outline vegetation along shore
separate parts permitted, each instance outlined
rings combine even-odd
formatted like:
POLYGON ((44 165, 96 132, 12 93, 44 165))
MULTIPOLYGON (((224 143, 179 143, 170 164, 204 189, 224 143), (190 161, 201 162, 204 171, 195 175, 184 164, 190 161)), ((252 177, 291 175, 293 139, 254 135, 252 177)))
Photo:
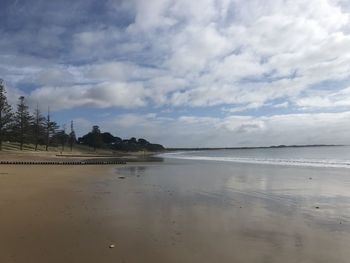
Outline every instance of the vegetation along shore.
POLYGON ((129 139, 125 139, 115 136, 108 132, 101 132, 99 126, 94 125, 91 131, 79 138, 76 136, 73 119, 71 122, 69 131, 67 131, 66 123, 60 126, 54 120, 53 122, 49 108, 45 117, 41 111, 38 103, 32 113, 24 96, 20 96, 15 110, 11 106, 7 99, 4 81, 0 79, 0 151, 4 151, 9 152, 13 151, 30 152, 41 152, 39 151, 58 153, 67 152, 79 154, 80 153, 116 155, 120 154, 125 155, 126 152, 156 152, 165 150, 162 145, 152 143, 142 138, 137 139, 133 137, 129 139))

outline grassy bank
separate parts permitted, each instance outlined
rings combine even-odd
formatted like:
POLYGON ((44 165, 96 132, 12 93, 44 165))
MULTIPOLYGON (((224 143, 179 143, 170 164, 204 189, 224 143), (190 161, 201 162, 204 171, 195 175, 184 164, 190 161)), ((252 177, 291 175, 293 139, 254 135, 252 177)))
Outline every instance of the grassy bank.
POLYGON ((110 150, 106 149, 98 149, 95 151, 94 149, 84 145, 74 145, 73 149, 71 150, 69 146, 65 146, 63 150, 61 146, 50 146, 46 152, 46 146, 44 145, 38 145, 37 151, 35 151, 35 145, 33 144, 24 144, 23 146, 23 150, 20 150, 20 144, 16 142, 3 142, 2 152, 13 153, 39 153, 70 154, 112 154, 114 153, 110 150))
POLYGON ((47 152, 45 145, 39 145, 37 151, 35 151, 35 145, 26 143, 21 151, 19 143, 13 142, 3 142, 3 151, 0 151, 0 161, 6 162, 10 161, 13 162, 20 161, 24 162, 41 161, 86 161, 98 163, 102 161, 114 163, 117 160, 132 162, 139 161, 158 161, 158 159, 150 157, 155 153, 142 151, 140 152, 127 152, 113 151, 109 149, 97 149, 96 152, 93 148, 83 145, 74 145, 72 152, 68 146, 63 151, 61 147, 50 147, 47 152))

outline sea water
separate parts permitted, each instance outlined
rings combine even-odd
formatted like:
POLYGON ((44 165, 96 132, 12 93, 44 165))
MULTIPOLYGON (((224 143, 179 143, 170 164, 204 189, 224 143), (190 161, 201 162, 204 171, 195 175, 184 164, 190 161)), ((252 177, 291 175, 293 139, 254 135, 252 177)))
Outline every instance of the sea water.
POLYGON ((162 154, 160 157, 192 160, 215 161, 225 162, 246 163, 281 165, 306 166, 319 167, 350 168, 350 146, 319 146, 317 147, 294 147, 272 148, 261 148, 239 149, 215 150, 191 151, 176 151, 162 154))
POLYGON ((350 198, 349 147, 307 147, 301 148, 251 149, 172 152, 163 154, 163 162, 154 162, 118 167, 116 173, 125 176, 125 180, 111 180, 116 194, 111 201, 117 208, 125 204, 126 209, 118 209, 119 218, 126 218, 127 211, 131 211, 133 220, 144 226, 144 237, 156 237, 158 244, 171 244, 171 252, 167 252, 163 262, 241 262, 245 263, 258 262, 284 263, 301 262, 331 262, 348 263, 350 256, 350 198))

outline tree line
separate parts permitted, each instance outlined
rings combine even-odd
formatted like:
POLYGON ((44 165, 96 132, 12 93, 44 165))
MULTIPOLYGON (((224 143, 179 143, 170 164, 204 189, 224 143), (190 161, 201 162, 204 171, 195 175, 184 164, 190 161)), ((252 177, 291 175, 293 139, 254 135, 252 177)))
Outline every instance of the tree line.
POLYGON ((63 152, 66 145, 68 144, 72 152, 73 145, 77 143, 91 147, 95 150, 98 148, 108 149, 118 151, 161 151, 165 148, 159 144, 153 144, 142 138, 138 139, 133 137, 129 139, 122 139, 113 135, 108 132, 101 132, 99 126, 95 125, 90 132, 84 135, 77 140, 73 123, 71 120, 70 131, 67 135, 65 124, 61 127, 55 122, 51 120, 50 112, 49 108, 45 117, 39 109, 39 104, 34 110, 32 114, 27 104, 24 96, 19 97, 15 111, 8 102, 5 88, 4 81, 0 79, 0 152, 2 148, 3 141, 19 142, 20 150, 23 150, 24 144, 30 143, 34 145, 37 152, 39 145, 44 145, 47 152, 50 146, 61 146, 63 152))
POLYGON ((65 124, 61 127, 54 121, 51 120, 50 112, 49 108, 46 117, 39 109, 39 105, 34 109, 33 113, 31 113, 24 96, 20 96, 15 110, 12 108, 7 99, 4 81, 0 78, 0 151, 2 150, 3 142, 5 141, 18 142, 21 150, 22 150, 25 143, 30 143, 35 145, 35 151, 37 151, 39 145, 44 145, 47 152, 50 146, 62 146, 62 150, 64 150, 65 145, 69 144, 71 151, 76 141, 76 137, 72 120, 71 124, 70 131, 67 135, 65 124))
POLYGON ((146 151, 151 151, 153 152, 162 151, 165 149, 162 145, 158 144, 151 143, 146 140, 142 138, 137 139, 133 137, 129 139, 123 139, 119 137, 114 136, 108 132, 101 132, 99 126, 95 125, 90 132, 79 138, 78 139, 78 143, 84 145, 91 147, 95 150, 98 148, 110 149, 111 150, 127 152, 146 151))

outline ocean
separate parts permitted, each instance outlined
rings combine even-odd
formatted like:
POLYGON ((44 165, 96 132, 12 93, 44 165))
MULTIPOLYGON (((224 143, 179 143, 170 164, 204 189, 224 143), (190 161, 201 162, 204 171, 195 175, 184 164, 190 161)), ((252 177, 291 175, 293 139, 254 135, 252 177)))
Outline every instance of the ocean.
MULTIPOLYGON (((112 202, 125 203, 127 208, 133 210, 133 215, 144 227, 147 236, 152 236, 162 244, 169 244, 171 256, 166 255, 163 262, 268 262, 272 263, 283 262, 329 262, 348 263, 350 256, 350 179, 350 147, 307 147, 301 148, 254 149, 195 151, 172 152, 159 155, 162 162, 146 163, 116 168, 116 174, 125 176, 124 182, 116 181, 114 184, 120 196, 112 202), (132 194, 128 194, 132 185, 132 194)), ((122 210, 119 217, 124 218, 128 213, 122 210)))
POLYGON ((240 149, 215 150, 195 151, 181 151, 162 154, 159 156, 166 158, 171 158, 192 160, 213 161, 225 162, 246 163, 282 165, 304 166, 319 167, 350 168, 350 146, 323 146, 321 147, 295 147, 273 148, 262 148, 240 149))
MULTIPOLYGON (((123 174, 128 182, 135 182, 134 190, 139 195, 133 199, 122 200, 133 208, 138 217, 147 222, 145 228, 149 229, 149 235, 153 235, 163 243, 172 241, 174 253, 164 261, 171 262, 286 262, 349 262, 350 222, 350 147, 318 147, 195 151, 172 152, 161 154, 162 162, 122 167, 116 170, 118 174, 123 174), (178 233, 168 239, 162 231, 178 233)), ((128 188, 117 191, 123 192, 128 188)))

